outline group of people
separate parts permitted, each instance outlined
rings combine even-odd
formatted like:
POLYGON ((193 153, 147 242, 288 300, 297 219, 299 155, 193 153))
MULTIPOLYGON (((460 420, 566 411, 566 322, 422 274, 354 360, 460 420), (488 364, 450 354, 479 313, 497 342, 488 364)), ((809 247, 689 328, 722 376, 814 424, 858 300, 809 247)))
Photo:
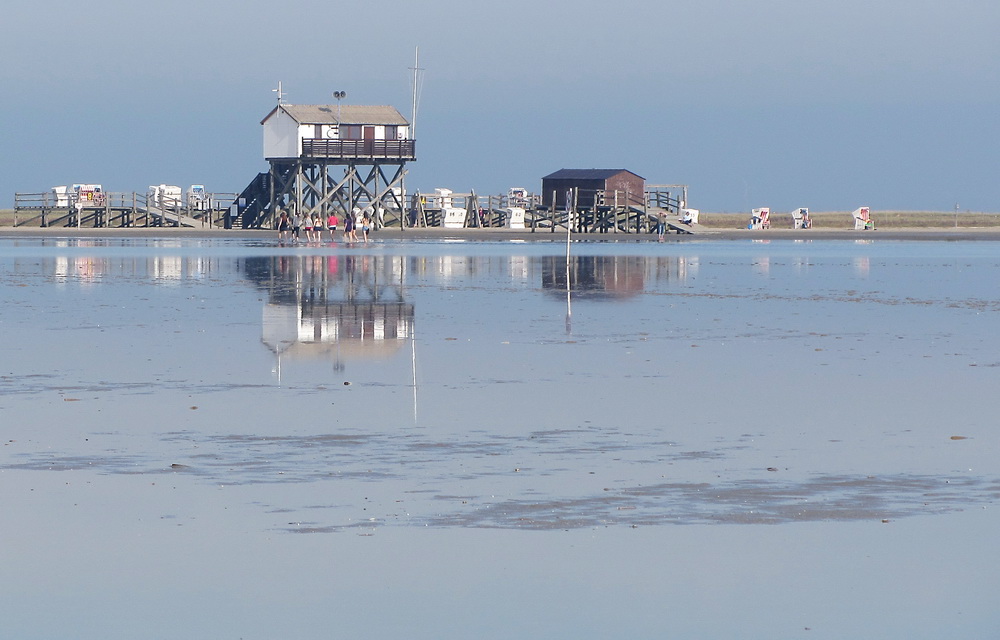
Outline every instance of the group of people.
MULTIPOLYGON (((323 240, 324 231, 328 232, 330 241, 336 241, 336 234, 340 221, 336 213, 331 212, 325 221, 318 215, 301 215, 295 211, 290 217, 287 211, 281 211, 277 223, 277 228, 279 241, 290 241, 296 243, 303 241, 308 242, 319 242, 323 240)), ((368 242, 373 226, 372 207, 363 208, 357 207, 344 215, 343 238, 345 242, 368 242), (359 240, 358 231, 359 227, 362 232, 359 240)))

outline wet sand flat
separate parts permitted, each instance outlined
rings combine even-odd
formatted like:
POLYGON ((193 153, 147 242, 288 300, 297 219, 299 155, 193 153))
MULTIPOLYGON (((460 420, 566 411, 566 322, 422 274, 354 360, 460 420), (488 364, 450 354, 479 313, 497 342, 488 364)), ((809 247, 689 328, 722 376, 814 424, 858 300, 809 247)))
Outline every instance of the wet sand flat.
POLYGON ((874 236, 813 240, 746 235, 693 242, 589 242, 553 244, 494 234, 485 242, 432 234, 360 244, 281 246, 260 234, 24 234, 0 235, 4 347, 0 368, 2 559, 7 577, 0 611, 15 637, 121 638, 156 634, 256 638, 345 634, 507 638, 515 634, 582 637, 988 637, 998 629, 994 541, 1000 485, 994 394, 1000 371, 998 258, 988 241, 929 242, 874 236))

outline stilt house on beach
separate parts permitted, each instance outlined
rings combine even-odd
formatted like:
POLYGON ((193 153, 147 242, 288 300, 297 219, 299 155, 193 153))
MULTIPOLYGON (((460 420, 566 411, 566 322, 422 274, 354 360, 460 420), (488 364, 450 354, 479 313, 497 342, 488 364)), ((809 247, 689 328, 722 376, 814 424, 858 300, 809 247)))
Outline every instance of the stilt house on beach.
POLYGON ((379 221, 385 224, 402 219, 405 163, 415 160, 415 141, 411 138, 410 123, 392 106, 334 105, 293 105, 279 102, 262 120, 264 159, 270 164, 270 170, 257 176, 239 197, 241 226, 273 228, 278 211, 291 209, 309 215, 318 215, 324 218, 332 211, 341 213, 369 205, 388 217, 379 221))
POLYGON ((567 198, 576 198, 575 205, 578 209, 592 210, 598 207, 642 207, 644 203, 645 179, 630 171, 623 169, 561 169, 542 178, 542 202, 544 207, 551 207, 554 203, 556 208, 563 209, 567 207, 567 198))
POLYGON ((409 122, 392 106, 328 105, 302 105, 278 104, 261 122, 264 128, 264 156, 266 160, 305 158, 350 159, 413 159, 413 141, 408 139, 409 122))

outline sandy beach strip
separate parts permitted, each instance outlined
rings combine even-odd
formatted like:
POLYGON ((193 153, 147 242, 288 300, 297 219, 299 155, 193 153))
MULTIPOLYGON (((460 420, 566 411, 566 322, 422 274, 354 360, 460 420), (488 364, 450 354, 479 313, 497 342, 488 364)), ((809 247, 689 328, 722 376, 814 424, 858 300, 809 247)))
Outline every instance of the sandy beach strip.
MULTIPOLYGON (((803 230, 781 229, 752 230, 742 229, 706 229, 694 234, 668 234, 665 242, 680 242, 730 240, 883 240, 912 241, 1000 241, 1000 228, 921 228, 896 228, 883 230, 813 229, 803 230)), ((0 238, 235 238, 277 241, 277 232, 269 230, 227 230, 218 228, 162 227, 97 228, 53 227, 25 227, 0 227, 0 238)), ((490 242, 519 241, 566 243, 565 230, 539 229, 535 231, 486 228, 447 229, 438 227, 403 229, 393 227, 381 229, 372 234, 373 241, 434 240, 454 240, 490 242)), ((625 243, 658 242, 656 233, 572 233, 573 242, 606 242, 625 243)), ((317 243, 299 242, 300 246, 323 246, 331 244, 329 238, 317 243)), ((339 232, 335 244, 344 244, 339 232)), ((357 246, 363 243, 350 243, 357 246)))

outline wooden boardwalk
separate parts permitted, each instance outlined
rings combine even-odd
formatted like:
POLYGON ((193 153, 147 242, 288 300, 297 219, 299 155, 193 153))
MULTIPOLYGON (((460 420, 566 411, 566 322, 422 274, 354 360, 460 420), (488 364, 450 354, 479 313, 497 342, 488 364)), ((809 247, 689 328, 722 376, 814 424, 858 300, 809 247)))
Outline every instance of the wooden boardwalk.
POLYGON ((174 206, 154 203, 150 197, 135 193, 105 193, 99 202, 88 202, 78 209, 69 199, 57 199, 52 193, 15 193, 14 226, 113 228, 148 227, 231 227, 230 215, 234 194, 212 195, 212 206, 203 208, 193 208, 178 201, 174 206))

